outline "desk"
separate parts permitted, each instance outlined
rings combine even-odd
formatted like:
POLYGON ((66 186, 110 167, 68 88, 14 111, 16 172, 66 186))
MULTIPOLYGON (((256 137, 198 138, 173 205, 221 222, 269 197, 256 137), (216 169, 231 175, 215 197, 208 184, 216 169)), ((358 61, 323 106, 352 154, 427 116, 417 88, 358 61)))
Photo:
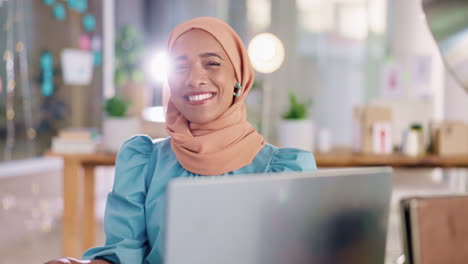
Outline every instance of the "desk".
POLYGON ((60 154, 48 152, 46 156, 62 157, 63 161, 63 206, 62 229, 62 255, 69 257, 80 258, 83 252, 89 248, 95 246, 96 229, 95 216, 95 185, 95 176, 94 172, 96 166, 113 166, 115 163, 116 155, 103 153, 89 154, 60 154))
POLYGON ((431 155, 416 157, 412 157, 400 154, 382 155, 343 153, 344 154, 336 153, 315 153, 314 155, 316 160, 317 166, 321 168, 326 167, 347 167, 370 166, 381 166, 404 167, 427 168, 468 168, 468 155, 439 156, 435 155, 431 155))
MULTIPOLYGON (((95 237, 96 233, 95 224, 94 206, 95 202, 94 189, 94 171, 96 166, 113 166, 115 163, 116 155, 103 153, 89 154, 59 154, 48 152, 46 156, 62 157, 64 162, 63 173, 63 203, 62 252, 64 256, 79 258, 86 248, 95 246, 95 237)), ((396 154, 390 155, 341 154, 322 154, 318 153, 314 154, 318 168, 329 167, 383 166, 384 165, 395 167, 424 167, 428 168, 435 167, 452 168, 468 167, 468 156, 460 156, 442 157, 436 156, 410 157, 396 154)))

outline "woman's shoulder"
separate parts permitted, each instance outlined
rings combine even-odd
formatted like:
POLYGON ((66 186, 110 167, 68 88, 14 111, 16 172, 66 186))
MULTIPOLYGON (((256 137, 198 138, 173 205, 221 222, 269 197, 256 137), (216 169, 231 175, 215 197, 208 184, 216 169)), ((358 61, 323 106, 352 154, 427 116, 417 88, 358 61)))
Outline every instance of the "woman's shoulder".
POLYGON ((129 139, 124 142, 121 147, 117 156, 116 165, 124 166, 129 167, 146 165, 151 159, 157 159, 160 152, 161 153, 166 153, 170 152, 170 138, 163 138, 153 139, 146 135, 136 135, 129 139))
POLYGON ((163 148, 170 145, 170 138, 163 138, 153 139, 146 135, 136 135, 131 138, 125 141, 122 145, 119 152, 118 157, 122 156, 131 155, 136 155, 149 156, 154 151, 158 149, 163 148))
POLYGON ((152 140, 149 136, 143 135, 136 135, 124 142, 121 147, 117 156, 116 163, 116 171, 115 176, 117 186, 124 186, 128 184, 132 185, 137 182, 140 184, 144 182, 143 185, 147 186, 150 180, 152 167, 156 161, 159 152, 165 152, 160 150, 170 146, 170 142, 169 138, 152 140))
POLYGON ((317 169, 315 161, 313 154, 309 151, 304 150, 296 148, 279 148, 268 143, 264 145, 272 154, 269 168, 269 172, 275 172, 298 171, 314 171, 317 169))

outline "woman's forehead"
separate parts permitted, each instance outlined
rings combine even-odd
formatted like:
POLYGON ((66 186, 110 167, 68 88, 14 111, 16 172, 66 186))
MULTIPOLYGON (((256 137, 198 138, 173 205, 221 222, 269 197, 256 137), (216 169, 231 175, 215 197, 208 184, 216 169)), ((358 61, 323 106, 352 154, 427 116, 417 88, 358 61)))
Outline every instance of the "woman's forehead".
POLYGON ((180 56, 193 55, 213 53, 219 54, 221 56, 225 56, 225 52, 218 40, 209 33, 203 30, 199 29, 192 29, 185 32, 178 37, 171 49, 171 57, 180 56))

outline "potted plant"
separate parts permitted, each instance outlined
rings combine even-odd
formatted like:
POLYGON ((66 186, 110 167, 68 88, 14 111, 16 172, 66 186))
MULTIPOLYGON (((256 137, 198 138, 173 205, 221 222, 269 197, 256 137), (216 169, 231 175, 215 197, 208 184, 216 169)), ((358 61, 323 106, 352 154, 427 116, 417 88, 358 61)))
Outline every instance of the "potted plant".
POLYGON ((148 106, 151 96, 144 82, 144 75, 141 68, 144 52, 142 40, 136 28, 127 25, 121 28, 116 35, 115 50, 115 58, 116 64, 114 80, 117 89, 117 93, 130 101, 131 105, 128 110, 127 114, 134 116, 140 116, 144 108, 148 106))
POLYGON ((128 109, 130 105, 126 100, 119 96, 115 96, 106 100, 104 106, 105 117, 103 123, 103 146, 106 151, 114 152, 118 152, 121 145, 125 140, 131 137, 136 134, 138 134, 140 129, 139 124, 139 119, 135 117, 128 116, 128 109))
POLYGON ((118 32, 116 36, 115 47, 115 56, 116 64, 114 82, 116 89, 115 96, 107 99, 104 104, 105 117, 103 123, 103 147, 106 151, 117 152, 124 141, 134 135, 140 132, 140 119, 142 111, 147 106, 147 101, 150 96, 144 84, 144 77, 140 67, 143 54, 143 45, 137 30, 131 26, 124 26, 118 32))
POLYGON ((309 108, 312 104, 311 100, 302 103, 297 100, 296 96, 293 92, 289 92, 289 110, 282 117, 277 127, 278 145, 281 147, 291 147, 303 149, 310 151, 312 151, 314 147, 314 128, 313 121, 307 118, 307 113, 309 108))

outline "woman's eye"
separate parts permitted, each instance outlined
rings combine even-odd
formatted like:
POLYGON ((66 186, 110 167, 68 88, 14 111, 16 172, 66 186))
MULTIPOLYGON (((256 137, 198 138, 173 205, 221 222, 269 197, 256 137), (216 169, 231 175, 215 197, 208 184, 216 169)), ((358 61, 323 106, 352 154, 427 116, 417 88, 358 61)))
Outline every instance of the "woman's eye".
POLYGON ((174 66, 175 70, 177 70, 178 71, 186 69, 188 67, 185 65, 176 65, 174 66))
POLYGON ((220 63, 216 62, 208 62, 207 65, 210 66, 220 66, 220 63))

